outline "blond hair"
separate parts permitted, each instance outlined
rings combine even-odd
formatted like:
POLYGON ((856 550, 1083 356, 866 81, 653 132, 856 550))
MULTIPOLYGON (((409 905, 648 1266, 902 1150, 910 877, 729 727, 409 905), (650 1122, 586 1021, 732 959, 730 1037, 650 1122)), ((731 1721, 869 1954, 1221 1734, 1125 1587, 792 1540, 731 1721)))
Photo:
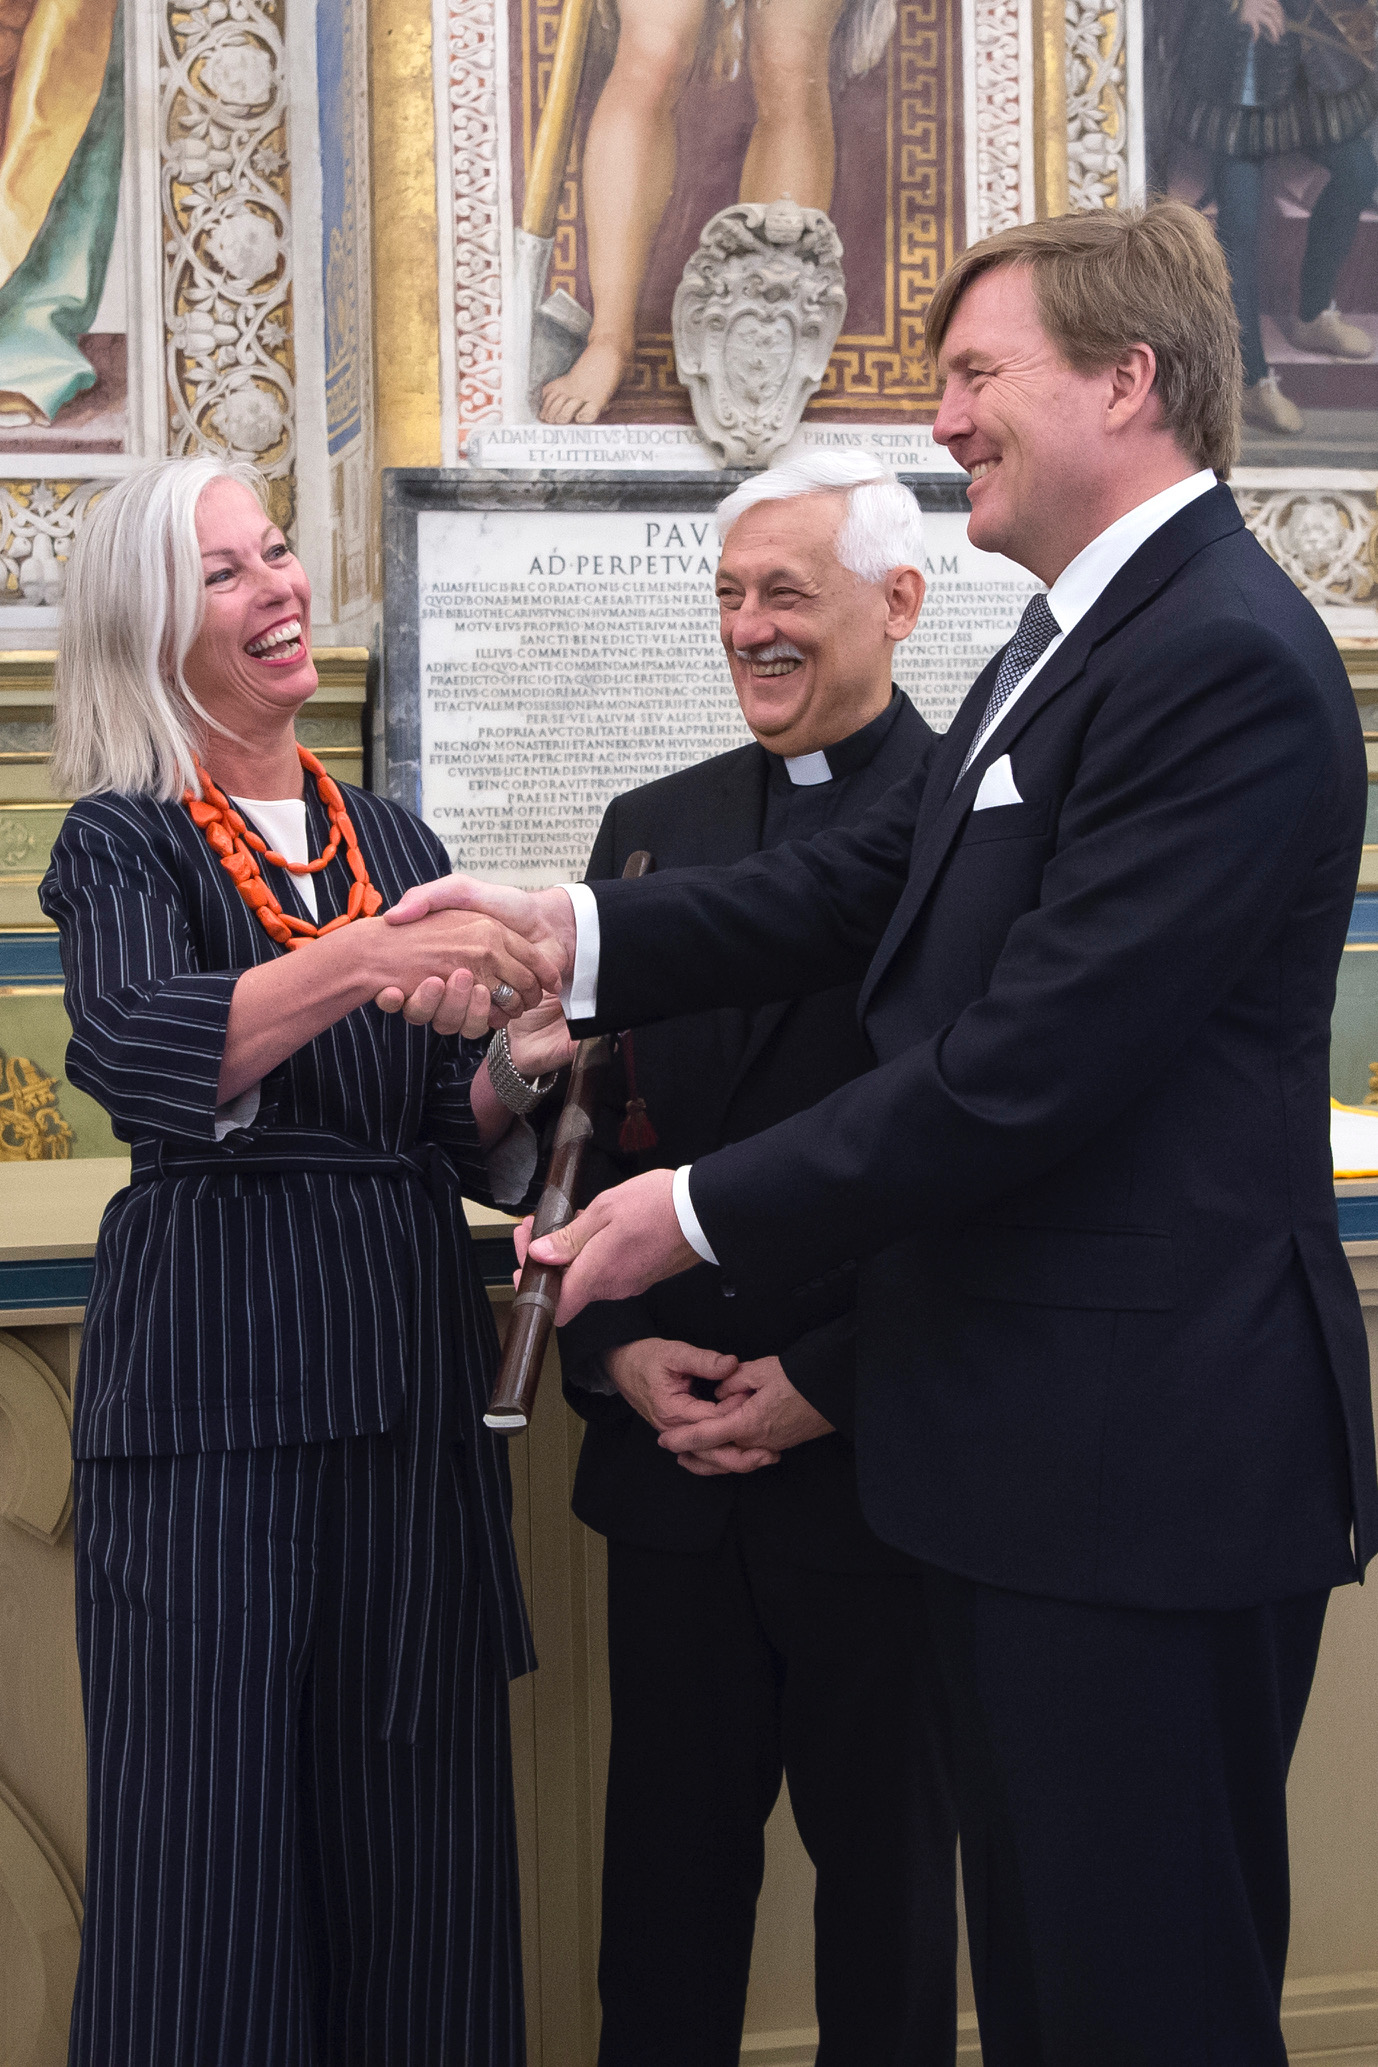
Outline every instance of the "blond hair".
POLYGON ((1153 350, 1157 367, 1154 385, 1164 420, 1189 458, 1225 479, 1238 456, 1242 375, 1238 326, 1225 256, 1205 217, 1182 202, 1160 200, 1124 210, 1093 210, 1011 227, 970 248, 944 273, 927 312, 924 341, 935 363, 960 298, 979 275, 1001 265, 1028 267, 1042 326, 1067 362, 1082 373, 1112 365, 1131 345, 1146 344, 1153 350))
POLYGON ((267 510, 267 485, 254 467, 203 456, 159 461, 124 477, 93 503, 69 556, 55 675, 52 781, 58 794, 75 798, 98 791, 149 794, 167 802, 198 788, 193 759, 207 728, 220 729, 196 700, 185 678, 185 663, 204 615, 204 579, 195 519, 199 499, 211 482, 227 478, 247 487, 267 510))

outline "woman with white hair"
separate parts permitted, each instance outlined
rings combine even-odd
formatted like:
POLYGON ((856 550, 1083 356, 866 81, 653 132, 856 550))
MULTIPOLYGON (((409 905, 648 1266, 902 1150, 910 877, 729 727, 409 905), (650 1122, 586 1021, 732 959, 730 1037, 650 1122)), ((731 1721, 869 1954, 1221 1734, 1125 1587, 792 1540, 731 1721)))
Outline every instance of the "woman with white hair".
POLYGON ((73 1082, 103 1104, 132 1153, 132 1182, 108 1207, 100 1231, 75 1401, 77 1620, 89 1749, 89 1853, 85 1929, 70 2043, 72 2067, 305 2067, 310 2062, 517 2067, 524 2054, 506 1681, 533 1663, 510 1534, 505 1457, 481 1425, 497 1345, 468 1240, 460 1196, 525 1191, 535 1147, 511 1128, 570 1050, 556 1009, 538 1006, 490 1056, 395 1011, 405 995, 442 1005, 437 1022, 474 1036, 489 1025, 491 994, 536 1005, 546 970, 498 927, 453 915, 395 929, 375 914, 449 863, 433 834, 384 798, 338 787, 294 738, 293 718, 313 689, 309 586, 250 469, 201 458, 160 463, 113 487, 92 512, 71 559, 57 680, 56 778, 74 796, 40 894, 62 937, 73 1082))

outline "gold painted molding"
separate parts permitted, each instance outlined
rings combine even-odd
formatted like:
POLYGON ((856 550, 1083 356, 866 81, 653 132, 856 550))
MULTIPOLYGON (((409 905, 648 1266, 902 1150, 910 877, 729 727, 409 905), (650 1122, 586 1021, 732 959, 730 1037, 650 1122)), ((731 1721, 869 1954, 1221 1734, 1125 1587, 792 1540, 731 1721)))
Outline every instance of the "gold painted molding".
MULTIPOLYGON (((38 710, 51 704, 56 651, 48 650, 0 650, 0 709, 31 705, 38 710)), ((313 647, 312 656, 320 682, 307 708, 318 700, 364 702, 366 691, 370 652, 365 646, 313 647)))
POLYGON ((14 1336, 0 1333, 0 1412, 10 1429, 17 1482, 7 1496, 0 1492, 2 1517, 51 1544, 58 1540, 70 1515, 72 1486, 70 1410, 63 1388, 41 1360, 14 1336))
POLYGON ((1067 114, 1067 55, 1065 0, 1034 0, 1034 91, 1035 203, 1039 218, 1065 214, 1069 206, 1069 184, 1067 114))
POLYGON ((319 686, 312 699, 356 701, 362 703, 366 696, 370 649, 364 646, 313 647, 312 657, 318 676, 319 686))
POLYGON ((41 705, 51 701, 55 654, 52 650, 17 650, 0 650, 0 708, 20 706, 30 703, 41 705))
POLYGON ((441 465, 438 225, 431 0, 371 0, 368 11, 371 132, 374 349, 378 468, 441 465))

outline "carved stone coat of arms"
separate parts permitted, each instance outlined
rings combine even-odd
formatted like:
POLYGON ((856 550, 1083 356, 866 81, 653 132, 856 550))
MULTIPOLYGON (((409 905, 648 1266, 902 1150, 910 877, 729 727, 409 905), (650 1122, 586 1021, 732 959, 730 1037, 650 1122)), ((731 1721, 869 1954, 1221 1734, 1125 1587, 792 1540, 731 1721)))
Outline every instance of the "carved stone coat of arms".
POLYGON ((841 241, 824 211, 801 207, 787 198, 769 204, 741 203, 723 209, 706 223, 675 294, 672 319, 677 368, 689 392, 699 429, 728 466, 762 466, 789 440, 809 399, 821 383, 846 310, 841 241))

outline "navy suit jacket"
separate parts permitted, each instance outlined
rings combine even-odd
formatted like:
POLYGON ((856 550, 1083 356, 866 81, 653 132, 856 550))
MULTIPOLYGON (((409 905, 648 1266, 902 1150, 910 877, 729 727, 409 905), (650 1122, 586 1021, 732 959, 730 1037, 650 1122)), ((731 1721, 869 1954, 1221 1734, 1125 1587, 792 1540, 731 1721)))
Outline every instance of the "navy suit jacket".
MULTIPOLYGON (((680 1552, 706 1552, 720 1544, 732 1513, 768 1538, 775 1553, 819 1570, 887 1569, 905 1564, 866 1527, 860 1511, 852 1446, 856 1270, 851 1260, 786 1290, 733 1280, 708 1264, 652 1288, 644 1297, 589 1306, 560 1336, 566 1398, 587 1422, 571 1504, 581 1521, 616 1540, 680 1552), (839 1431, 787 1450, 777 1465, 742 1478, 692 1476, 659 1444, 656 1431, 619 1396, 594 1393, 580 1380, 612 1347, 650 1336, 686 1341, 747 1359, 780 1355, 790 1380, 839 1431)), ((586 1186, 593 1193, 644 1168, 676 1166, 767 1128, 872 1067, 876 1058, 857 1020, 855 980, 809 998, 780 1001, 751 1013, 724 1007, 648 1027, 634 1037, 634 1077, 659 1139, 650 1152, 628 1156, 617 1144, 629 1088, 620 1057, 613 1067, 597 1115, 586 1186)), ((661 868, 732 861, 760 850, 766 815, 768 755, 753 743, 613 799, 590 857, 588 881, 617 877, 631 852, 647 848, 661 868)), ((930 729, 902 693, 869 762, 835 781, 834 823, 853 823, 897 781, 925 762, 935 743, 930 729)))
POLYGON ((596 887, 603 933, 597 1023, 618 1028, 693 1005, 752 1004, 861 976, 860 1013, 879 1065, 809 1111, 696 1163, 692 1198, 722 1267, 739 1280, 787 1286, 849 1256, 859 1259, 857 1454, 864 1511, 876 1533, 921 1558, 988 1583, 1068 1599, 1174 1609, 1235 1608, 1351 1579, 1373 1552, 1378 1513, 1366 1335, 1337 1229, 1328 1141, 1328 1028, 1362 840, 1367 785, 1358 720, 1343 666, 1319 618, 1245 528, 1223 486, 1178 513, 1138 550, 958 778, 999 663, 983 672, 925 774, 891 792, 860 824, 713 871, 596 887), (972 812, 984 768, 1008 752, 1023 802, 972 812))
MULTIPOLYGON (((39 896, 60 930, 69 1019, 68 1077, 108 1110, 117 1136, 131 1144, 132 1184, 112 1198, 101 1221, 74 1402, 73 1450, 80 1459, 212 1452, 316 1442, 406 1428, 423 1450, 428 1499, 456 1444, 495 1649, 513 1673, 533 1662, 511 1536, 507 1453, 481 1423, 498 1353, 494 1323, 465 1226, 460 1195, 489 1196, 469 1089, 480 1051, 363 1005, 298 1050, 265 1078, 254 1123, 215 1141, 217 1087, 231 996, 242 971, 279 954, 180 803, 104 793, 77 802, 65 818, 39 896)), ((372 880, 390 905, 410 886, 450 872, 443 846, 423 825, 389 800, 347 787, 346 798, 372 880)), ((343 912, 352 880, 342 850, 315 879, 321 920, 343 912)), ((330 830, 312 784, 306 786, 310 851, 320 853, 330 830)), ((264 867, 267 880, 290 910, 296 897, 286 872, 264 867)))

